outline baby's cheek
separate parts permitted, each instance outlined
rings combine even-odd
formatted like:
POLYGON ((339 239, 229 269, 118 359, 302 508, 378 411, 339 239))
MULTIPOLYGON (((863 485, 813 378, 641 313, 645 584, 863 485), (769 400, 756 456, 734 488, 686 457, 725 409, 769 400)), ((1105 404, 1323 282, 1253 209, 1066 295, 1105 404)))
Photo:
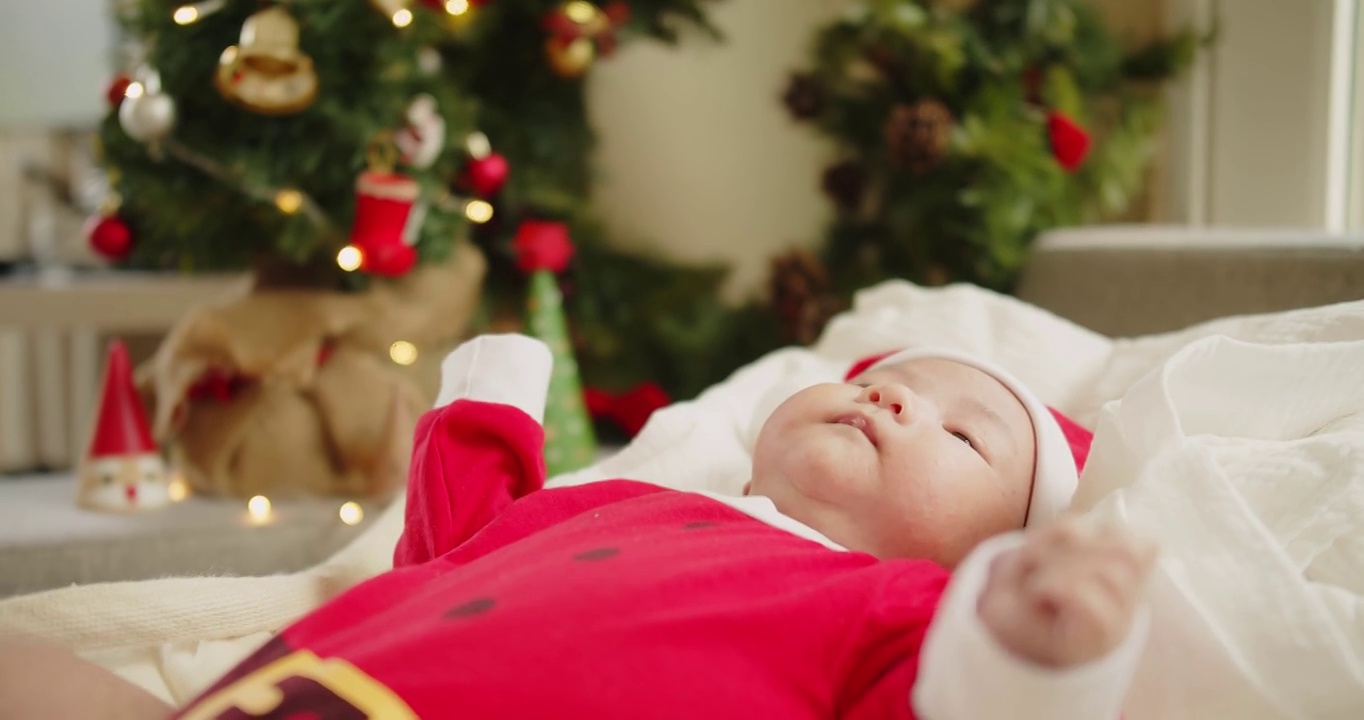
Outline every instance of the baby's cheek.
POLYGON ((825 429, 810 428, 805 431, 791 434, 787 443, 776 450, 779 454, 778 462, 787 476, 800 477, 807 482, 821 485, 844 486, 851 474, 848 467, 851 461, 845 445, 825 429))

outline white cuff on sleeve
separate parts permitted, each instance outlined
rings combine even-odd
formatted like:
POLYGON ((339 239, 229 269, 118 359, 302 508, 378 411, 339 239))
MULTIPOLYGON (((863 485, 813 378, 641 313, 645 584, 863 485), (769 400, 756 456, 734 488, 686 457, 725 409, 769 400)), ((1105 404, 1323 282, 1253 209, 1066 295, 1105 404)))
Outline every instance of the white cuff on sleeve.
POLYGON ((464 399, 509 405, 518 408, 538 422, 542 422, 553 363, 552 353, 542 341, 523 335, 481 335, 460 345, 443 360, 441 370, 441 385, 435 407, 442 407, 458 399, 464 399))
POLYGON ((920 671, 912 695, 912 707, 922 720, 992 720, 996 718, 1064 720, 1118 720, 1129 684, 1139 662, 1149 629, 1149 609, 1143 607, 1127 639, 1109 655, 1086 665, 1059 670, 1041 667, 1018 658, 999 645, 977 614, 978 600, 985 586, 991 561, 998 555, 1022 544, 1022 533, 1012 533, 984 543, 957 569, 927 634, 920 657, 920 671))

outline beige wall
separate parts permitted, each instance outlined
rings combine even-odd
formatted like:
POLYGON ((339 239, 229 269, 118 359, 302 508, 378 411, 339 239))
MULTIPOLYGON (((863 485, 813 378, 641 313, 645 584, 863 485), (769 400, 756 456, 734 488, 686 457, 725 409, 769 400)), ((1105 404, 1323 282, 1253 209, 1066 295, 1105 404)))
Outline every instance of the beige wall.
MULTIPOLYGON (((590 111, 602 138, 598 161, 604 173, 595 201, 615 235, 638 248, 680 260, 722 261, 734 264, 732 295, 742 295, 759 287, 766 277, 767 260, 773 253, 793 244, 818 243, 829 208, 819 189, 819 174, 831 155, 812 130, 790 121, 779 99, 790 70, 803 64, 814 30, 848 3, 834 0, 733 0, 710 4, 715 19, 727 34, 728 43, 710 48, 694 41, 675 51, 645 43, 634 44, 593 71, 590 90, 590 111)), ((1123 36, 1135 42, 1158 35, 1163 21, 1162 3, 1155 0, 1099 0, 1123 36)))
MULTIPOLYGON (((1201 17, 1208 24, 1215 15, 1220 21, 1220 38, 1190 79, 1174 91, 1175 128, 1182 131, 1171 158, 1171 219, 1209 225, 1251 227, 1339 228, 1346 224, 1327 210, 1333 168, 1330 159, 1346 153, 1349 119, 1341 115, 1342 132, 1332 140, 1332 108, 1350 105, 1348 83, 1332 98, 1332 72, 1348 68, 1352 60, 1344 54, 1333 68, 1333 43, 1343 39, 1332 31, 1337 11, 1353 0, 1167 0, 1175 18, 1201 17)), ((1354 67, 1364 66, 1364 45, 1356 39, 1354 67)), ((1355 125, 1361 124, 1361 90, 1355 89, 1355 125)), ((1354 174, 1359 177, 1363 161, 1356 160, 1354 174)), ((1349 48, 1348 38, 1339 44, 1343 54, 1349 48)), ((1356 199, 1362 189, 1356 182, 1356 199)))
POLYGON ((603 173, 595 201, 615 235, 639 248, 677 259, 734 263, 733 290, 751 287, 765 278, 767 258, 783 246, 817 241, 829 209, 818 187, 819 172, 829 155, 812 130, 793 123, 779 99, 790 70, 802 65, 814 28, 831 18, 842 3, 829 0, 736 0, 709 4, 715 20, 728 36, 721 46, 694 40, 678 51, 638 42, 593 70, 590 92, 591 116, 602 137, 598 161, 603 173))
POLYGON ((1332 0, 1234 0, 1220 4, 1225 30, 1212 55, 1213 78, 1208 221, 1213 224, 1320 227, 1324 223, 1327 131, 1332 0))
POLYGON ((1351 121, 1353 130, 1350 141, 1351 153, 1351 168, 1349 182, 1349 205, 1347 223, 1351 229, 1364 229, 1364 3, 1358 3, 1355 34, 1353 107, 1351 121))

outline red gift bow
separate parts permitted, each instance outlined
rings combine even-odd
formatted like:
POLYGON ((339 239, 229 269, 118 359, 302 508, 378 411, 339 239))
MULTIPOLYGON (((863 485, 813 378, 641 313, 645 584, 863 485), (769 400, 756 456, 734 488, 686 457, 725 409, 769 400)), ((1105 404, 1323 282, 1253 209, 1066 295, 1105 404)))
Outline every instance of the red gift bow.
MULTIPOLYGON (((211 368, 206 371, 187 389, 186 394, 189 399, 196 400, 212 399, 220 403, 230 402, 252 379, 246 375, 218 368, 211 368)), ((335 352, 335 344, 330 341, 324 341, 317 354, 316 363, 318 367, 324 366, 335 352)))
POLYGON ((247 384, 248 380, 244 375, 222 370, 217 368, 212 368, 207 371, 187 389, 187 396, 194 400, 211 399, 221 403, 229 402, 247 384))
POLYGON ((604 420, 614 424, 632 438, 637 435, 655 411, 670 404, 671 400, 664 389, 653 382, 642 383, 623 393, 616 393, 594 388, 584 389, 584 398, 589 412, 595 420, 604 420))

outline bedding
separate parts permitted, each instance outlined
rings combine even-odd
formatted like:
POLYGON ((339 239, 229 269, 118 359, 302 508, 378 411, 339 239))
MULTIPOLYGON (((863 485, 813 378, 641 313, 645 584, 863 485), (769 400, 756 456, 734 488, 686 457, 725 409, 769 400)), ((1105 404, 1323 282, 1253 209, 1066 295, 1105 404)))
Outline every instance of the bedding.
MULTIPOLYGON (((812 382, 837 380, 855 358, 911 344, 935 344, 977 353, 1014 373, 1045 401, 1098 432, 1075 506, 1097 517, 1119 520, 1161 539, 1165 554, 1152 590, 1156 629, 1129 699, 1127 718, 1354 718, 1364 697, 1364 372, 1364 302, 1214 321, 1174 333, 1116 341, 1011 298, 965 285, 931 289, 890 281, 859 293, 853 308, 835 319, 813 347, 781 349, 746 367, 696 399, 658 411, 631 445, 589 469, 551 479, 550 487, 622 476, 675 488, 734 493, 744 484, 755 429, 786 395, 812 382)), ((0 632, 21 630, 65 643, 172 702, 182 703, 290 621, 360 580, 387 569, 402 520, 402 501, 392 504, 366 533, 320 567, 292 575, 263 578, 185 578, 71 588, 0 602, 0 632)))

